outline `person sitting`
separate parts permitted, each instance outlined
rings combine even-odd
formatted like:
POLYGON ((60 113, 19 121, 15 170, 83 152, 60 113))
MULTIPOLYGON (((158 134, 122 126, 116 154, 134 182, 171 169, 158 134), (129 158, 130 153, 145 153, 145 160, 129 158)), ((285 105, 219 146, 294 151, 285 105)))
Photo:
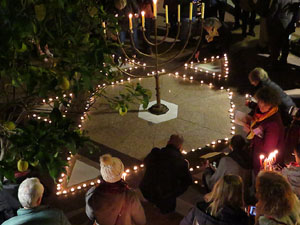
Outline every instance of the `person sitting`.
POLYGON ((100 156, 100 165, 101 181, 99 185, 91 188, 86 194, 86 213, 90 220, 94 221, 98 224, 105 225, 142 225, 146 224, 146 220, 143 208, 136 192, 129 188, 127 183, 122 178, 124 171, 124 166, 121 160, 108 154, 100 156))
POLYGON ((248 203, 250 196, 250 187, 252 183, 252 164, 250 155, 248 147, 244 138, 240 135, 234 135, 231 140, 229 147, 231 151, 228 156, 221 157, 218 168, 215 171, 210 167, 208 161, 206 164, 207 168, 205 170, 203 174, 203 180, 207 186, 208 190, 212 190, 214 184, 226 174, 232 174, 241 176, 245 185, 244 184, 244 188, 245 197, 248 203))
POLYGON ((176 198, 185 192, 192 183, 192 178, 188 166, 188 162, 184 158, 180 151, 182 148, 183 142, 183 138, 178 135, 171 135, 169 140, 167 146, 161 149, 155 148, 148 154, 144 160, 146 170, 143 178, 140 184, 140 189, 144 197, 149 201, 153 203, 160 209, 161 213, 169 213, 174 211, 176 207, 176 198))
POLYGON ((290 96, 287 95, 279 85, 274 82, 269 78, 268 74, 263 68, 259 67, 257 67, 250 72, 248 76, 249 81, 254 87, 251 94, 254 95, 256 91, 263 87, 268 87, 272 88, 278 92, 281 103, 280 103, 279 107, 282 118, 283 121, 286 126, 289 124, 291 119, 288 113, 291 106, 295 106, 295 104, 290 96))
POLYGON ((255 97, 257 100, 257 105, 254 111, 254 115, 247 120, 249 120, 244 126, 244 131, 248 133, 247 138, 250 142, 250 146, 253 153, 253 168, 255 175, 257 175, 261 167, 259 158, 262 153, 265 157, 275 150, 278 150, 277 163, 283 163, 284 155, 284 129, 278 107, 280 100, 279 95, 277 91, 269 87, 263 87, 256 92, 255 97))
POLYGON ((273 171, 261 171, 258 175, 256 179, 256 195, 258 201, 256 205, 256 215, 255 219, 257 224, 262 225, 277 225, 281 224, 290 225, 295 225, 300 224, 300 204, 290 185, 285 177, 278 173, 273 171))
POLYGON ((295 158, 296 161, 291 163, 286 167, 282 169, 282 173, 288 180, 291 185, 294 192, 297 196, 299 199, 300 197, 300 144, 298 144, 294 150, 294 154, 295 158))
POLYGON ((228 174, 219 179, 213 188, 212 192, 208 193, 204 198, 205 201, 199 202, 191 210, 188 214, 180 223, 180 225, 202 225, 206 224, 221 225, 245 225, 249 224, 249 218, 243 209, 244 205, 243 192, 243 182, 241 177, 236 175, 232 175, 228 174))
POLYGON ((18 191, 18 198, 23 208, 19 209, 17 212, 17 216, 13 217, 1 224, 4 225, 35 225, 39 224, 48 225, 70 225, 69 221, 61 210, 56 209, 52 209, 47 206, 41 204, 42 199, 44 191, 44 186, 40 182, 38 178, 26 178, 20 185, 18 191))

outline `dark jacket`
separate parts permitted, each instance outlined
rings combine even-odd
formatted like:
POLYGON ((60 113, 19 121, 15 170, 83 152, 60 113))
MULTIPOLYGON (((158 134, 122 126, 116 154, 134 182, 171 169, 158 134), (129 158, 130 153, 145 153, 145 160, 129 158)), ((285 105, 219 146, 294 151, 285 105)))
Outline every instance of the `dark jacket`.
POLYGON ((70 225, 70 224, 67 218, 61 210, 56 209, 52 209, 47 206, 40 206, 30 209, 26 209, 22 208, 17 211, 18 215, 4 222, 2 225, 70 225))
POLYGON ((242 209, 238 208, 233 208, 229 206, 226 206, 220 209, 216 217, 211 216, 208 208, 209 204, 205 202, 199 202, 195 208, 194 206, 185 218, 181 221, 180 225, 193 225, 194 220, 196 220, 197 221, 199 225, 248 225, 249 223, 249 219, 247 215, 242 209))
POLYGON ((86 214, 92 221, 96 220, 99 224, 104 225, 142 225, 146 223, 146 220, 143 208, 138 198, 137 194, 133 190, 129 189, 126 183, 122 180, 115 183, 108 183, 103 181, 96 187, 92 187, 86 194, 86 214))
POLYGON ((298 1, 300 0, 274 0, 272 5, 271 5, 269 17, 268 15, 267 19, 269 24, 274 26, 271 27, 281 26, 284 29, 290 28, 289 26, 293 25, 293 20, 295 15, 295 11, 294 10, 296 6, 295 5, 300 2, 298 1))
MULTIPOLYGON (((181 18, 189 18, 189 14, 190 2, 194 2, 191 0, 179 0, 179 4, 181 5, 181 18)), ((197 4, 193 4, 193 9, 192 16, 195 17, 196 17, 197 11, 197 4)))
POLYGON ((135 1, 137 0, 127 0, 127 4, 124 9, 120 10, 115 9, 115 13, 118 14, 118 21, 122 31, 128 31, 129 29, 129 18, 128 16, 131 12, 133 15, 132 20, 133 24, 133 28, 137 28, 138 26, 138 18, 137 20, 134 16, 135 12, 136 14, 140 14, 140 10, 137 2, 135 1))
POLYGON ((289 109, 291 106, 295 106, 295 104, 290 96, 286 94, 282 88, 277 84, 271 80, 269 79, 265 80, 267 81, 261 81, 254 89, 252 94, 254 95, 257 90, 263 87, 269 87, 277 91, 280 97, 281 102, 280 106, 279 106, 281 110, 285 111, 287 113, 289 109))
POLYGON ((192 179, 191 175, 189 171, 188 164, 185 160, 180 151, 171 145, 167 145, 166 147, 162 149, 156 148, 152 149, 151 153, 145 158, 144 162, 146 169, 145 174, 140 184, 140 188, 145 198, 151 202, 156 203, 163 199, 175 198, 182 194, 187 190, 188 186, 192 184, 192 179))
POLYGON ((21 206, 18 200, 18 196, 17 195, 19 184, 5 184, 4 183, 3 188, 0 192, 0 224, 1 224, 6 220, 17 215, 17 210, 22 207, 21 206))

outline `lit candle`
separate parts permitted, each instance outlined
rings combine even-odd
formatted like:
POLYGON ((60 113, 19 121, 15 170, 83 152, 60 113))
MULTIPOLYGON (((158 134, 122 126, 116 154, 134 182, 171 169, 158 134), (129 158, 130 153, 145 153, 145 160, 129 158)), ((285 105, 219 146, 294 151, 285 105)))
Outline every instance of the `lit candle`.
POLYGON ((127 174, 125 171, 122 175, 122 178, 125 182, 127 174))
POLYGON ((193 4, 192 2, 191 2, 190 1, 189 15, 189 19, 191 22, 192 18, 193 4))
POLYGON ((260 165, 261 169, 263 165, 263 161, 262 160, 264 159, 264 155, 260 155, 260 165))
POLYGON ((178 3, 178 24, 180 21, 180 5, 178 3))
POLYGON ((202 2, 201 7, 201 18, 204 19, 205 3, 202 2))
POLYGON ((142 18, 142 28, 146 27, 145 26, 145 12, 143 11, 141 12, 142 18))
POLYGON ((274 153, 275 163, 276 161, 276 155, 279 153, 278 150, 275 150, 274 153))
POLYGON ((130 12, 129 17, 129 29, 132 30, 132 16, 133 16, 130 12))
POLYGON ((153 0, 153 12, 155 19, 157 16, 157 3, 156 5, 157 1, 158 0, 153 0))
POLYGON ((105 22, 102 22, 102 27, 104 28, 103 33, 106 34, 106 26, 105 22))
POLYGON ((168 24, 169 23, 168 18, 168 5, 165 5, 165 9, 166 19, 166 24, 168 24))

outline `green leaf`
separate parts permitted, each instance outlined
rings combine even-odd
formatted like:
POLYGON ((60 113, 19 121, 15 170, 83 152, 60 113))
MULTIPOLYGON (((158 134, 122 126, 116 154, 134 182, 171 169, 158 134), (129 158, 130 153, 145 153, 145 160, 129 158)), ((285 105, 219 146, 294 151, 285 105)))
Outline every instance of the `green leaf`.
POLYGON ((44 20, 46 15, 46 8, 44 4, 39 4, 41 5, 35 5, 35 11, 36 19, 40 22, 44 20))
POLYGON ((25 43, 22 43, 22 44, 21 48, 15 50, 18 51, 16 52, 22 53, 26 51, 27 49, 27 47, 25 43))

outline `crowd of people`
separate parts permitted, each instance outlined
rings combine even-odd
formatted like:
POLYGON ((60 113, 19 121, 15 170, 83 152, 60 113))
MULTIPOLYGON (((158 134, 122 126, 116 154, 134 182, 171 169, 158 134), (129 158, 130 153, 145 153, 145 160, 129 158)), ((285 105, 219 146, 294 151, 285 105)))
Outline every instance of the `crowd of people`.
MULTIPOLYGON (((220 159, 216 169, 207 160, 203 165, 203 177, 202 182, 207 192, 204 196, 189 212, 181 221, 180 225, 243 225, 251 224, 262 225, 300 225, 300 203, 298 199, 300 195, 300 130, 298 121, 300 116, 291 116, 290 109, 296 106, 292 99, 274 82, 270 79, 266 71, 262 68, 255 68, 248 75, 250 84, 254 86, 252 94, 256 102, 246 101, 246 105, 250 108, 244 128, 246 138, 240 135, 233 136, 229 144, 230 153, 220 159), (271 171, 265 171, 260 160, 260 154, 267 156, 275 149, 279 151, 271 171), (295 161, 290 162, 291 152, 295 157, 295 161)), ((123 179, 124 166, 121 160, 108 154, 100 156, 100 183, 87 191, 85 198, 87 216, 94 224, 109 225, 141 225, 146 224, 146 216, 138 192, 129 187, 128 183, 123 179)), ((144 199, 157 207, 163 215, 176 211, 176 198, 185 193, 193 181, 188 162, 182 154, 183 136, 173 134, 164 148, 154 148, 144 159, 145 171, 139 187, 144 199)), ((242 36, 255 36, 254 30, 256 13, 260 15, 260 48, 269 47, 271 64, 286 63, 289 50, 289 36, 295 29, 295 24, 299 19, 299 0, 256 0, 235 0, 235 21, 234 28, 240 27, 240 18, 242 22, 242 36)), ((62 211, 41 204, 44 191, 44 187, 37 177, 25 179, 18 187, 18 201, 13 201, 14 209, 18 208, 17 215, 12 211, 5 208, 2 220, 6 220, 2 225, 41 224, 49 225, 58 224, 66 225, 70 223, 62 211)), ((206 18, 203 23, 206 43, 212 43, 211 48, 217 51, 224 51, 229 48, 230 36, 230 29, 224 21, 226 6, 226 0, 205 0, 206 12, 206 18)), ((128 29, 128 22, 127 15, 133 12, 133 40, 136 48, 140 48, 138 34, 139 20, 141 11, 146 11, 145 32, 146 39, 150 40, 153 14, 152 1, 142 0, 114 0, 114 11, 120 19, 120 41, 125 42, 128 29)), ((180 37, 183 42, 188 38, 186 29, 189 18, 189 8, 190 0, 165 0, 164 5, 169 5, 169 19, 172 32, 177 27, 177 5, 181 4, 181 19, 183 26, 180 37)), ((3 190, 0 194, 0 206, 5 204, 10 196, 3 190)), ((152 49, 147 44, 142 44, 151 55, 152 49)), ((192 21, 196 16, 196 6, 192 13, 192 21)))
MULTIPOLYGON (((212 44, 213 37, 217 37, 214 43, 221 39, 220 43, 225 44, 219 46, 216 52, 211 54, 220 54, 228 51, 230 42, 230 31, 242 27, 242 37, 251 36, 256 36, 254 29, 256 22, 257 14, 260 18, 260 30, 258 48, 259 51, 270 53, 269 61, 271 66, 286 65, 290 46, 290 36, 294 31, 300 19, 300 0, 294 0, 234 0, 234 6, 233 13, 235 20, 234 25, 231 29, 228 23, 224 21, 225 13, 229 8, 226 0, 204 0, 205 6, 205 17, 204 28, 204 36, 209 35, 210 39, 204 39, 200 47, 207 46, 212 47, 212 51, 216 49, 216 44, 212 44), (215 28, 214 35, 207 29, 208 25, 215 28), (218 22, 212 22, 213 17, 218 22)), ((139 41, 144 39, 141 34, 141 39, 138 38, 139 34, 139 25, 142 11, 145 11, 145 36, 149 41, 153 25, 153 8, 151 0, 114 0, 115 9, 113 10, 119 18, 120 29, 120 41, 124 44, 126 36, 129 32, 129 23, 127 18, 129 13, 133 14, 132 24, 133 38, 134 44, 137 49, 141 49, 139 41)), ((180 13, 180 19, 181 23, 179 39, 185 44, 188 37, 189 30, 189 11, 190 3, 194 4, 192 12, 192 21, 195 21, 196 17, 201 15, 196 11, 200 1, 186 0, 164 0, 163 6, 168 5, 168 18, 170 25, 170 34, 175 35, 178 28, 178 14, 177 5, 181 4, 180 13)), ((151 46, 144 40, 143 43, 143 50, 151 54, 152 50, 151 46)), ((200 23, 198 24, 196 30, 199 30, 200 23)))

